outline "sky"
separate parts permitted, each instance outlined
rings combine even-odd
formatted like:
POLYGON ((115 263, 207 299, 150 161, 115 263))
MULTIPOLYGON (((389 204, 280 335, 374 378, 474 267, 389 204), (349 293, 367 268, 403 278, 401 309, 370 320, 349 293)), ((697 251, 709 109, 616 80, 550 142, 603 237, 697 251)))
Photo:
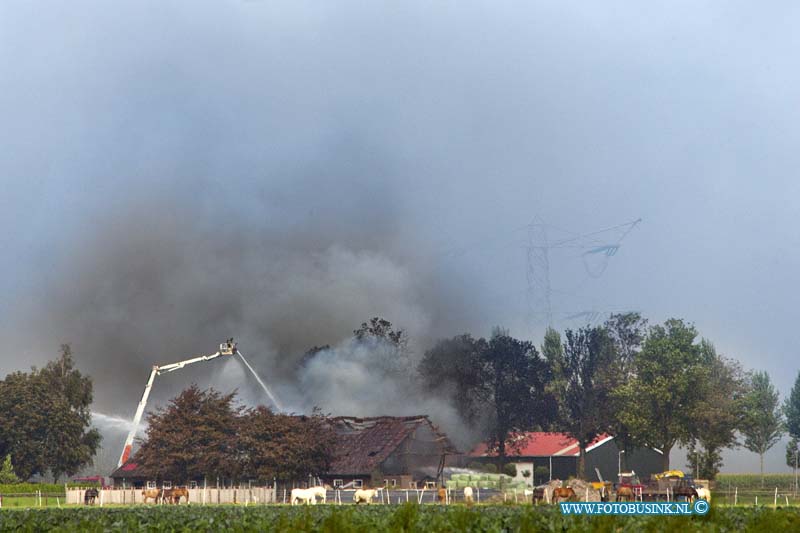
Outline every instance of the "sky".
MULTIPOLYGON (((796 66, 798 5, 792 2, 678 1, 661 4, 635 2, 367 2, 247 1, 31 2, 10 0, 0 3, 0 185, 0 245, 8 257, 0 266, 0 337, 7 348, 0 358, 0 374, 43 364, 69 341, 80 366, 94 377, 98 412, 130 417, 150 367, 214 350, 214 343, 235 335, 254 366, 298 411, 307 407, 303 395, 325 404, 324 366, 317 375, 295 375, 298 356, 310 346, 329 344, 337 349, 361 322, 377 314, 408 330, 418 354, 435 339, 464 332, 487 336, 496 324, 540 343, 543 307, 529 278, 529 223, 546 222, 550 240, 642 220, 621 239, 622 229, 601 233, 591 242, 619 246, 611 258, 576 248, 554 249, 549 257, 553 307, 560 329, 582 325, 561 319, 572 312, 638 310, 653 323, 677 316, 690 322, 723 353, 751 369, 766 370, 784 396, 800 371, 794 287, 800 259, 795 221, 800 184, 791 174, 800 162, 800 78, 796 66)), ((153 400, 162 403, 190 381, 238 389, 258 401, 258 391, 234 361, 168 378, 153 400)), ((725 454, 725 471, 756 470, 758 456, 738 449, 725 454)), ((766 469, 784 472, 782 442, 767 454, 766 469)))

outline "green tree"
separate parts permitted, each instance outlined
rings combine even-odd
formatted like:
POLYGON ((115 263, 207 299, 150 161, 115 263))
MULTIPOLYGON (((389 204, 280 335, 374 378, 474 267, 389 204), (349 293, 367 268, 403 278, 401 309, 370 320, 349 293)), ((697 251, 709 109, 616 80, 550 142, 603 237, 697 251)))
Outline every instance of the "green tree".
MULTIPOLYGON (((785 458, 787 466, 791 467, 795 476, 795 482, 797 479, 797 474, 798 466, 800 466, 800 440, 792 437, 787 444, 785 458)), ((795 484, 795 492, 798 488, 795 484)))
POLYGON ((536 428, 542 428, 551 423, 555 415, 557 406, 550 392, 551 371, 547 362, 542 359, 531 342, 519 340, 512 337, 504 330, 496 327, 482 354, 480 367, 480 399, 486 403, 488 416, 487 443, 491 449, 497 449, 500 465, 505 464, 507 442, 512 434, 536 428))
POLYGON ((610 423, 609 402, 611 393, 615 386, 615 377, 613 345, 606 329, 602 327, 586 328, 575 331, 566 330, 562 361, 553 371, 559 373, 554 380, 560 389, 558 394, 560 415, 556 424, 558 428, 578 441, 579 449, 578 476, 586 480, 585 457, 586 448, 596 437, 609 429, 610 423))
POLYGON ((380 361, 380 366, 385 374, 397 383, 404 383, 406 387, 411 387, 416 375, 408 343, 407 333, 401 329, 395 329, 389 321, 379 317, 375 317, 366 322, 362 323, 360 327, 353 331, 354 341, 369 350, 372 354, 375 362, 380 361))
POLYGON ((471 425, 475 423, 484 406, 481 391, 483 385, 481 369, 483 355, 488 346, 484 339, 475 339, 468 333, 451 338, 439 340, 432 348, 426 351, 417 368, 418 375, 425 390, 447 398, 456 408, 463 421, 471 425))
POLYGON ((168 405, 148 414, 146 436, 133 459, 148 475, 157 480, 168 480, 181 483, 206 477, 211 478, 237 479, 241 471, 243 456, 237 437, 240 426, 239 415, 242 409, 234 405, 235 393, 223 394, 213 389, 202 390, 193 384, 170 401, 168 405))
POLYGON ((541 349, 542 355, 550 365, 554 372, 553 379, 555 382, 562 374, 562 367, 564 363, 564 348, 562 343, 561 336, 558 331, 550 327, 547 327, 541 349))
POLYGON ((779 395, 766 372, 755 372, 750 379, 750 389, 743 402, 744 410, 744 420, 741 431, 744 437, 744 447, 759 455, 760 462, 761 486, 764 487, 764 473, 763 458, 765 453, 778 442, 783 434, 782 410, 779 404, 779 395))
POLYGON ((783 408, 786 422, 786 428, 788 433, 795 439, 800 439, 800 371, 788 398, 786 398, 783 408))
POLYGON ((399 347, 405 349, 407 345, 408 341, 407 335, 405 331, 400 329, 396 330, 389 321, 379 317, 374 317, 367 322, 362 323, 360 327, 353 332, 356 339, 361 340, 372 337, 386 340, 399 347))
POLYGON ((694 327, 679 319, 669 319, 662 325, 652 326, 649 330, 642 349, 633 359, 633 377, 614 391, 615 404, 619 410, 616 417, 630 429, 632 437, 638 445, 655 447, 663 452, 662 468, 668 471, 670 452, 677 443, 689 444, 696 435, 693 417, 705 394, 703 384, 709 371, 702 362, 700 345, 695 342, 698 333, 694 327))
MULTIPOLYGON (((640 351, 647 332, 647 321, 637 311, 619 314, 612 314, 604 325, 613 344, 615 364, 614 369, 617 373, 617 380, 622 383, 634 378, 634 362, 640 351)), ((610 420, 610 430, 618 447, 625 452, 621 456, 621 467, 625 472, 627 460, 634 450, 636 443, 630 429, 616 413, 624 410, 624 406, 617 404, 618 398, 612 394, 609 405, 611 415, 610 420)))
POLYGON ((35 474, 44 474, 47 470, 42 443, 49 429, 45 415, 39 408, 41 391, 36 386, 31 373, 15 372, 6 376, 0 384, 0 456, 12 455, 15 472, 21 479, 26 480, 35 474))
POLYGON ((70 345, 63 344, 59 359, 49 362, 39 373, 43 389, 51 391, 47 415, 52 431, 48 432, 44 444, 48 465, 56 481, 63 475, 72 476, 85 465, 90 464, 101 442, 99 430, 91 427, 91 413, 90 408, 93 398, 93 388, 91 378, 83 375, 75 368, 70 345))
POLYGON ((721 453, 720 449, 706 449, 699 446, 697 442, 693 442, 689 444, 687 455, 687 467, 693 472, 698 479, 706 479, 713 480, 719 472, 723 464, 721 453))
POLYGON ((317 410, 310 416, 297 416, 274 413, 263 405, 244 413, 240 422, 239 443, 245 459, 244 470, 249 477, 261 480, 271 480, 275 478, 283 480, 305 479, 310 475, 318 475, 327 471, 333 458, 336 435, 325 417, 317 410))
POLYGON ((722 465, 722 450, 737 445, 736 431, 743 426, 745 397, 748 389, 746 377, 741 367, 736 361, 720 356, 716 351, 712 343, 704 339, 700 343, 700 362, 706 371, 697 391, 702 398, 691 412, 691 446, 692 456, 695 464, 694 469, 702 471, 702 477, 714 480, 722 465))
POLYGON ((101 438, 99 432, 91 426, 92 380, 87 376, 83 376, 75 367, 69 345, 62 345, 60 357, 40 369, 33 368, 30 373, 16 372, 9 375, 0 383, 0 455, 12 454, 15 472, 24 480, 35 474, 45 474, 49 472, 57 479, 64 475, 72 475, 86 465, 90 464, 99 446, 101 438))
POLYGON ((631 376, 634 370, 633 365, 634 360, 640 351, 646 335, 647 321, 637 311, 619 314, 612 314, 604 325, 614 345, 616 356, 620 370, 625 377, 631 376))
POLYGON ((6 455, 1 467, 0 468, 0 484, 13 484, 19 482, 19 478, 15 474, 11 459, 11 454, 6 455))

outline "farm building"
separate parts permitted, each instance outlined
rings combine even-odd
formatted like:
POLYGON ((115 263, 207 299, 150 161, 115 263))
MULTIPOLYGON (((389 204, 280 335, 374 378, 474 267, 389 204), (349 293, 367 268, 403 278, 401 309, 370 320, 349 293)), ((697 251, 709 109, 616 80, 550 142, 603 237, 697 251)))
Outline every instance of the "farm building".
MULTIPOLYGON (((334 449, 334 458, 329 471, 320 475, 322 481, 333 486, 368 486, 413 487, 416 482, 422 484, 426 481, 436 479, 446 465, 447 458, 460 454, 449 440, 425 415, 417 416, 397 417, 385 416, 368 418, 338 417, 330 419, 337 437, 334 449)), ((110 474, 115 486, 143 487, 152 482, 133 461, 129 461, 110 474)))
POLYGON ((138 465, 131 461, 128 461, 109 475, 111 476, 114 487, 123 487, 144 488, 148 479, 141 471, 138 465))
POLYGON ((447 459, 459 453, 447 437, 435 427, 426 415, 398 417, 385 416, 368 418, 338 417, 331 419, 338 438, 330 471, 322 476, 322 480, 332 486, 384 486, 408 488, 429 479, 436 479, 446 465, 447 459))
MULTIPOLYGON (((515 437, 515 442, 506 448, 508 462, 517 465, 517 479, 526 479, 530 484, 536 468, 544 467, 548 469, 548 478, 565 480, 570 477, 576 477, 579 454, 578 441, 562 433, 540 432, 528 432, 515 437), (527 478, 522 475, 526 471, 532 474, 527 478)), ((620 462, 627 471, 633 470, 643 479, 648 479, 650 475, 661 471, 662 459, 661 451, 650 448, 639 448, 627 454, 622 453, 613 436, 605 434, 595 439, 587 448, 585 457, 587 475, 596 478, 595 468, 599 470, 604 480, 616 481, 620 462)), ((469 455, 469 461, 494 462, 497 453, 487 449, 485 442, 475 447, 469 455)), ((536 483, 542 482, 537 476, 536 483)))

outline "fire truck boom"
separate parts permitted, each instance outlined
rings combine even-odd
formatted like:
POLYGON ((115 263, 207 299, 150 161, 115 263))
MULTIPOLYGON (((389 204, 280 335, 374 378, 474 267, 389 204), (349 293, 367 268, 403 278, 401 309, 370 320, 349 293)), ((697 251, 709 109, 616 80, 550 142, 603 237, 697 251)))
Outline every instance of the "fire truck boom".
POLYGON ((156 376, 161 374, 178 370, 190 364, 214 359, 220 356, 231 355, 235 354, 237 350, 237 346, 232 338, 221 344, 219 351, 213 354, 201 356, 171 364, 153 366, 142 396, 137 408, 129 433, 127 437, 117 466, 120 467, 129 459, 132 449, 132 445, 147 403, 148 398, 156 376))

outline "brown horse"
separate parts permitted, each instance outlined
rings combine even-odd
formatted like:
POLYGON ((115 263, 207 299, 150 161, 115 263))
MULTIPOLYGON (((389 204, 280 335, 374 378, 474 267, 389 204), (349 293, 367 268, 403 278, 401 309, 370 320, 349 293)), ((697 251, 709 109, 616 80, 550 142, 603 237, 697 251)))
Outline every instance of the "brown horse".
POLYGON ((619 487, 616 493, 616 501, 618 502, 623 500, 628 501, 634 501, 634 495, 632 487, 622 486, 624 487, 619 487))
POLYGON ((142 491, 143 500, 146 505, 148 499, 153 499, 156 504, 162 499, 163 493, 162 489, 146 489, 142 491))
POLYGON ((552 503, 557 503, 561 499, 568 501, 577 501, 577 496, 573 488, 569 487, 565 488, 554 488, 552 498, 552 503))
POLYGON ((164 489, 163 494, 163 498, 166 503, 179 504, 181 497, 185 497, 188 504, 189 496, 188 489, 184 488, 178 488, 164 489))

